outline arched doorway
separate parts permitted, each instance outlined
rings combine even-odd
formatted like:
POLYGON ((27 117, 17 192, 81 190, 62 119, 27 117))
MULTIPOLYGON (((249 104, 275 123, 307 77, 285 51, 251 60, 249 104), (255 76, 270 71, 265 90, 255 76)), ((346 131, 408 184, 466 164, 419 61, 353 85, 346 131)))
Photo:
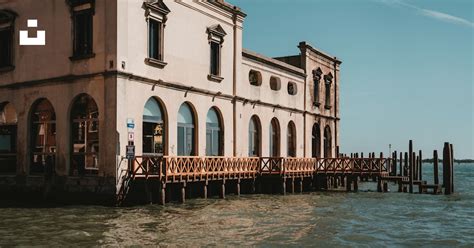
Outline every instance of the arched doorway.
POLYGON ((97 174, 99 166, 99 113, 97 105, 94 99, 89 94, 81 94, 73 101, 70 115, 71 127, 71 145, 72 149, 71 166, 71 174, 74 175, 97 174))
POLYGON ((331 158, 332 156, 332 141, 331 130, 329 126, 326 126, 324 130, 324 154, 325 158, 331 158))
POLYGON ((272 157, 279 157, 280 155, 280 128, 278 120, 274 117, 271 121, 269 131, 269 156, 272 157))
POLYGON ((0 104, 0 174, 16 174, 17 150, 17 115, 16 111, 14 107, 11 103, 7 102, 0 104))
POLYGON ((55 169, 56 149, 56 120, 55 111, 51 103, 46 99, 41 99, 33 104, 30 114, 30 125, 31 129, 30 138, 30 149, 31 155, 30 159, 31 163, 30 169, 30 173, 34 174, 43 173, 50 175, 54 173, 55 169))
POLYGON ((207 113, 206 122, 206 156, 223 156, 223 130, 222 125, 221 116, 216 107, 212 107, 207 113))
POLYGON ((154 155, 161 156, 165 155, 166 143, 166 133, 164 109, 163 108, 159 101, 158 101, 153 97, 149 98, 144 107, 143 115, 142 132, 142 153, 146 155, 154 155))
POLYGON ((312 128, 312 157, 315 158, 320 158, 321 156, 321 134, 320 127, 318 123, 315 123, 312 128))
POLYGON ((287 136, 287 156, 290 157, 296 157, 296 129, 295 125, 293 121, 291 121, 288 123, 287 136))
POLYGON ((261 155, 261 128, 260 121, 258 117, 254 115, 250 120, 249 125, 248 142, 249 140, 248 149, 249 153, 249 157, 260 157, 261 155))
POLYGON ((195 115, 193 110, 189 103, 184 103, 179 107, 178 118, 178 156, 197 156, 196 142, 197 144, 195 129, 195 115))

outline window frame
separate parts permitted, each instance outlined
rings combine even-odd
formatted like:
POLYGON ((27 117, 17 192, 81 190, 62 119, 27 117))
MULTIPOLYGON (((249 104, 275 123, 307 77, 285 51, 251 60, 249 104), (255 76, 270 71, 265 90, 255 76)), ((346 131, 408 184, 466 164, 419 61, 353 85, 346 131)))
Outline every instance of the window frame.
POLYGON ((16 13, 9 10, 0 10, 0 32, 6 32, 9 38, 9 43, 10 45, 8 51, 8 63, 4 65, 0 65, 0 73, 3 72, 7 72, 15 69, 14 63, 15 57, 14 59, 15 51, 15 20, 17 16, 17 14, 16 13))
POLYGON ((325 109, 330 110, 332 106, 331 105, 331 88, 333 77, 331 73, 329 74, 324 76, 325 86, 325 109))
POLYGON ((320 106, 320 83, 322 72, 320 68, 313 70, 313 106, 318 107, 320 106))
POLYGON ((145 10, 145 19, 147 27, 147 40, 145 64, 159 68, 163 68, 168 64, 165 61, 165 30, 167 19, 167 15, 171 12, 162 0, 159 0, 152 3, 143 3, 143 7, 145 10), (152 57, 150 52, 151 46, 151 40, 150 36, 151 28, 151 21, 157 22, 159 27, 158 44, 158 58, 152 57))
POLYGON ((220 82, 224 79, 222 76, 222 51, 224 40, 224 38, 227 34, 220 24, 218 24, 207 28, 208 39, 209 49, 209 67, 208 80, 216 82, 220 82), (214 58, 213 49, 213 44, 216 44, 218 56, 217 54, 217 62, 213 63, 214 58), (215 69, 216 73, 214 71, 213 65, 216 65, 217 68, 215 69))
POLYGON ((72 41, 72 56, 68 58, 72 61, 87 59, 95 57, 94 48, 94 26, 95 4, 95 0, 67 0, 70 7, 71 19, 72 31, 71 35, 72 41), (78 46, 78 42, 77 37, 78 33, 77 26, 77 18, 81 15, 88 15, 90 21, 88 27, 90 31, 88 42, 91 48, 87 51, 81 51, 77 48, 78 46))

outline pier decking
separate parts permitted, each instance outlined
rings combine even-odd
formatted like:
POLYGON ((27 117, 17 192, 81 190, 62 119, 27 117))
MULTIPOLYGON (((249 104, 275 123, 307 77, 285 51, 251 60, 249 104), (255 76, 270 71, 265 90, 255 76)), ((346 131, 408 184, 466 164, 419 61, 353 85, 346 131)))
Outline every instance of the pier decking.
MULTIPOLYGON (((342 154, 336 158, 304 158, 282 157, 208 157, 164 156, 136 156, 129 165, 129 169, 122 172, 120 190, 117 195, 117 204, 122 204, 126 198, 129 191, 135 182, 139 181, 143 182, 148 199, 152 201, 153 192, 158 192, 160 204, 164 204, 171 196, 167 186, 174 185, 174 189, 179 188, 180 201, 185 202, 187 184, 198 188, 202 187, 202 197, 206 198, 208 194, 208 184, 217 182, 220 186, 219 193, 223 199, 226 193, 226 184, 235 186, 234 194, 240 195, 241 183, 247 183, 248 193, 263 192, 276 192, 286 193, 289 185, 290 192, 295 193, 295 181, 298 185, 299 191, 308 190, 325 190, 343 187, 348 191, 358 191, 358 181, 368 181, 370 178, 377 183, 377 191, 382 192, 388 192, 388 182, 398 183, 398 192, 413 192, 413 186, 417 185, 420 193, 428 193, 429 189, 434 194, 441 193, 442 186, 439 182, 438 175, 438 162, 437 151, 434 151, 434 184, 428 184, 422 178, 421 163, 422 159, 420 150, 418 157, 413 151, 411 140, 409 150, 404 157, 402 152, 399 160, 397 151, 393 152, 391 157, 384 157, 382 153, 377 159, 374 153, 369 154, 369 158, 363 158, 363 154, 353 154, 349 157, 342 154), (150 185, 159 185, 157 189, 150 185)), ((452 145, 445 144, 443 167, 443 177, 447 195, 452 192, 452 145)))

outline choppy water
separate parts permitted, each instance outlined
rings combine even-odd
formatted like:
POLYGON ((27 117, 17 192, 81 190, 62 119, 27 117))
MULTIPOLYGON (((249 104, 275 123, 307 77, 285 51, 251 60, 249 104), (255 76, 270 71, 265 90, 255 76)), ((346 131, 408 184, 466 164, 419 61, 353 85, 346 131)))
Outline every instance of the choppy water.
MULTIPOLYGON (((455 194, 450 196, 440 195, 424 195, 401 193, 380 193, 372 192, 346 193, 313 193, 282 196, 278 195, 256 195, 236 197, 230 196, 226 199, 190 200, 184 205, 170 204, 164 207, 156 205, 128 208, 119 208, 88 206, 81 206, 50 208, 0 208, 0 246, 21 245, 66 246, 119 246, 142 245, 181 246, 276 246, 365 246, 376 247, 385 246, 474 247, 474 165, 455 165, 455 194)), ((374 189, 376 184, 361 184, 362 189, 374 189)), ((429 165, 425 165, 425 180, 430 174, 429 165)), ((395 191, 397 186, 390 186, 395 191)))

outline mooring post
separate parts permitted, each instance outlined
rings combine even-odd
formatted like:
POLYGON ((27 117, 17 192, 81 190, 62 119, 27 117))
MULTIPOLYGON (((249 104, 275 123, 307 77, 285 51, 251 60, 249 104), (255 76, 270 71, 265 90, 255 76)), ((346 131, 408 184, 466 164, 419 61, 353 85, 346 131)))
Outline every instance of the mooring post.
POLYGON ((186 182, 184 182, 182 183, 181 192, 181 203, 185 203, 186 193, 186 182))
POLYGON ((415 152, 413 153, 415 153, 414 156, 414 178, 415 182, 417 180, 419 180, 418 173, 418 169, 419 159, 415 152))
POLYGON ((346 178, 346 191, 349 192, 351 191, 352 184, 351 180, 352 181, 351 179, 352 177, 351 175, 347 175, 346 178))
POLYGON ((160 196, 160 203, 161 205, 165 205, 166 197, 166 183, 164 182, 161 183, 160 196))
POLYGON ((450 165, 451 185, 451 193, 454 193, 454 155, 453 144, 450 144, 450 155, 451 161, 450 165))
POLYGON ((445 187, 445 194, 448 195, 452 193, 452 166, 452 161, 451 154, 452 156, 451 148, 450 144, 447 142, 445 142, 443 152, 443 167, 446 174, 446 176, 442 175, 445 181, 443 182, 445 187))
POLYGON ((419 150, 419 156, 418 154, 419 158, 419 180, 422 180, 423 176, 422 178, 422 170, 423 172, 422 167, 423 164, 422 159, 422 150, 419 150))
POLYGON ((400 174, 398 175, 403 176, 403 154, 404 153, 400 152, 400 156, 399 167, 400 174))
POLYGON ((437 185, 439 184, 438 167, 438 154, 437 150, 434 150, 433 153, 433 172, 434 180, 434 184, 437 185))
POLYGON ((221 195, 220 195, 222 199, 225 199, 225 189, 226 191, 225 186, 225 180, 226 179, 222 180, 221 189, 221 195))
POLYGON ((152 196, 152 191, 150 189, 149 180, 147 179, 145 179, 145 192, 147 199, 148 203, 151 204, 153 203, 152 196))
POLYGON ((391 165, 392 171, 391 175, 396 176, 397 176, 397 153, 398 155, 397 151, 394 151, 392 155, 392 160, 391 165))
POLYGON ((405 152, 404 161, 404 168, 403 172, 404 170, 403 176, 408 176, 409 172, 409 161, 408 163, 409 159, 408 152, 405 152))
POLYGON ((282 181, 282 192, 281 192, 284 196, 286 193, 286 178, 283 178, 282 181))
POLYGON ((341 187, 345 187, 345 177, 348 177, 346 176, 342 176, 341 175, 340 180, 341 187))
POLYGON ((293 176, 291 179, 291 193, 294 194, 295 192, 295 179, 293 176))
POLYGON ((208 195, 208 181, 206 181, 208 180, 204 181, 203 188, 203 198, 206 199, 207 199, 208 195))
POLYGON ((413 193, 413 179, 414 173, 413 175, 414 169, 413 171, 414 164, 413 166, 414 161, 413 154, 413 143, 411 139, 409 142, 409 193, 413 193))

